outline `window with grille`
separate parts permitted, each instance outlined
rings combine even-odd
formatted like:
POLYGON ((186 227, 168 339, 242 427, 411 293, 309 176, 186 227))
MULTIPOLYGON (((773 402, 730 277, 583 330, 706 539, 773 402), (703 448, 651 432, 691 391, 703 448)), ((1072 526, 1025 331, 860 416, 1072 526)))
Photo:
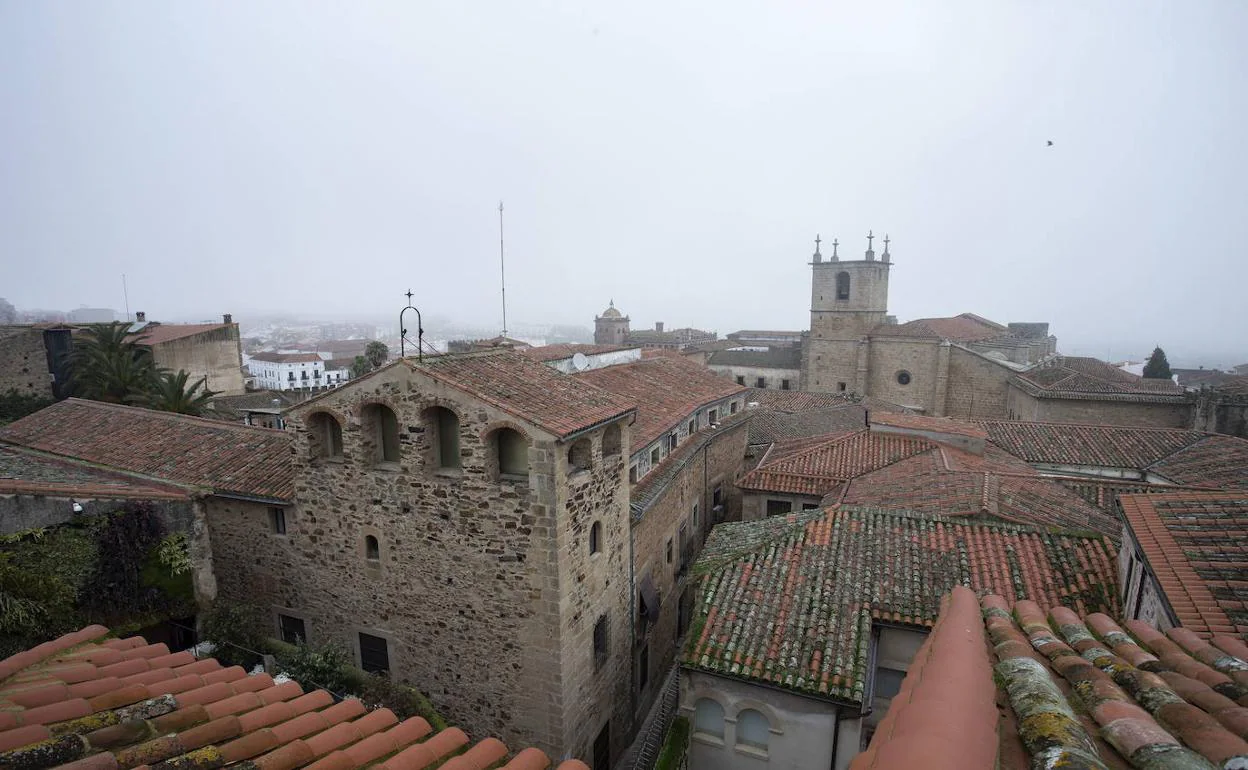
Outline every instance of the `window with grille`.
POLYGON ((361 667, 364 671, 372 673, 389 672, 388 644, 386 639, 361 632, 359 636, 360 658, 361 667))

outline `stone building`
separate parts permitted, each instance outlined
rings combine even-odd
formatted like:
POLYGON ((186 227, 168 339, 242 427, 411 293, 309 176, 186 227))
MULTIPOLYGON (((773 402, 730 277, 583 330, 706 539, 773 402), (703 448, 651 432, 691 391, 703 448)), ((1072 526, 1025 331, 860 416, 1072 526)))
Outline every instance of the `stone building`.
POLYGON ((760 389, 797 390, 800 382, 801 368, 801 345, 778 343, 771 347, 745 346, 713 351, 708 355, 707 364, 713 371, 734 381, 739 385, 760 389))
POLYGON ((683 350, 716 341, 717 333, 690 328, 666 330, 663 322, 656 322, 654 330, 631 330, 629 317, 619 311, 611 300, 607 309, 599 316, 595 316, 595 330, 594 343, 602 345, 623 345, 674 350, 683 350))
POLYGON ((72 348, 72 328, 62 325, 25 324, 0 326, 0 394, 13 390, 21 394, 47 398, 62 397, 67 394, 68 378, 68 355, 72 348))
MULTIPOLYGON (((293 488, 290 435, 284 432, 140 408, 68 398, 0 429, 0 443, 54 457, 71 467, 73 472, 61 471, 57 490, 39 490, 45 498, 70 496, 89 511, 90 502, 122 494, 131 499, 189 502, 189 514, 179 520, 188 532, 196 598, 203 606, 216 599, 219 575, 250 569, 269 545, 264 537, 241 542, 230 539, 230 523, 239 519, 257 521, 285 529, 293 488)), ((32 482, 37 468, 27 463, 18 476, 32 482)), ((232 595, 229 599, 255 598, 232 595)))
POLYGON ((137 343, 150 350, 157 366, 176 372, 183 370, 189 373, 189 383, 205 379, 208 390, 224 395, 239 395, 245 391, 242 369, 242 355, 238 324, 233 321, 230 314, 225 314, 221 324, 164 324, 147 321, 144 313, 139 312, 131 329, 137 343))
POLYGON ((1168 379, 1144 379, 1096 359, 1080 357, 1058 356, 1020 373, 1009 379, 1005 415, 1010 419, 1040 422, 1066 422, 1164 428, 1185 428, 1193 426, 1195 396, 1168 379))
POLYGON ((365 670, 382 670, 425 691, 441 710, 471 731, 534 743, 550 754, 592 758, 595 767, 605 767, 624 746, 631 730, 631 619, 627 463, 632 404, 507 349, 479 353, 401 360, 292 408, 286 418, 295 435, 295 510, 280 534, 263 518, 240 513, 217 520, 240 562, 220 571, 221 592, 228 597, 266 596, 274 615, 299 620, 311 642, 344 641, 365 670), (264 559, 245 558, 256 542, 264 545, 264 559))
POLYGON ((803 347, 801 386, 804 390, 857 393, 883 399, 911 410, 937 416, 997 418, 1006 416, 1007 381, 1015 374, 1054 352, 1057 340, 1048 335, 1048 324, 1026 323, 999 324, 969 313, 947 318, 926 318, 898 325, 888 316, 888 283, 892 264, 888 238, 884 238, 884 250, 877 261, 870 234, 863 260, 840 260, 836 241, 830 259, 825 261, 817 246, 812 259, 811 327, 803 347))

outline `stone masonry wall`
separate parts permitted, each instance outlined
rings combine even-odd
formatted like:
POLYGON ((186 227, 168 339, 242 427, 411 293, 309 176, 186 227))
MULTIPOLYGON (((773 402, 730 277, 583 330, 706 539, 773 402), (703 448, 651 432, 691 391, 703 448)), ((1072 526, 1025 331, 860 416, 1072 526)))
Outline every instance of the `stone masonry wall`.
POLYGON ((1007 398, 1012 370, 957 347, 953 346, 950 353, 948 392, 946 402, 946 415, 956 418, 969 419, 1008 419, 1007 398))
POLYGON ((927 414, 932 414, 935 407, 935 398, 938 370, 938 358, 941 348, 939 342, 875 337, 870 342, 870 370, 869 383, 866 393, 870 396, 901 405, 920 408, 927 414), (902 386, 897 379, 900 371, 910 372, 910 383, 902 386))
MULTIPOLYGON (((267 512, 256 507, 216 513, 211 519, 221 595, 231 601, 265 597, 275 618, 279 610, 305 619, 311 642, 338 641, 357 654, 359 631, 388 640, 392 677, 423 690, 447 717, 479 739, 492 734, 513 745, 535 745, 553 756, 586 756, 596 731, 620 701, 627 704, 628 669, 627 508, 622 459, 602 461, 600 435, 593 435, 594 467, 568 482, 566 445, 514 418, 398 364, 301 406, 290 415, 289 425, 297 434, 296 507, 286 511, 286 535, 273 534, 267 512), (424 410, 437 404, 459 414, 462 470, 435 469, 424 410), (486 437, 499 426, 518 430, 530 439, 528 478, 498 478, 486 437), (399 427, 400 461, 378 465, 370 459, 375 445, 361 407, 380 402, 395 410, 399 427), (316 411, 330 412, 343 426, 343 458, 314 460, 307 418, 316 411), (613 624, 609 652, 589 683, 582 681, 593 661, 593 624, 605 613, 613 624), (604 551, 589 565, 587 531, 591 510, 603 521, 604 551), (365 559, 365 536, 379 539, 380 560, 365 559)), ((625 704, 623 728, 612 730, 614 744, 622 747, 628 727, 625 704)))
POLYGON ((14 389, 25 395, 36 395, 52 398, 52 378, 48 368, 47 354, 41 330, 23 326, 0 326, 0 394, 14 389))
POLYGON ((210 331, 173 340, 152 346, 153 359, 158 366, 174 371, 185 370, 190 374, 189 383, 207 376, 207 388, 222 395, 241 395, 244 391, 240 340, 238 325, 233 323, 229 328, 210 331))
POLYGON ((1009 389, 1007 410, 1009 419, 1046 422, 1098 424, 1162 428, 1188 428, 1191 424, 1193 406, 1189 404, 1146 403, 1048 398, 1038 399, 1012 385, 1009 389))
MULTIPOLYGON (((646 687, 637 693, 638 714, 645 714, 662 684, 662 678, 676 658, 678 625, 681 601, 692 603, 692 593, 687 571, 681 572, 680 530, 683 524, 692 549, 689 554, 690 566, 714 523, 712 509, 715 488, 721 488, 724 508, 721 521, 739 520, 741 513, 741 496, 735 482, 742 465, 748 434, 747 424, 742 422, 725 430, 688 459, 663 492, 633 526, 633 568, 634 574, 633 621, 636 625, 637 638, 633 648, 634 666, 640 666, 643 646, 648 650, 649 669, 646 673, 646 687), (659 618, 652 622, 640 620, 638 591, 643 577, 649 575, 659 595, 659 618), (695 526, 693 508, 698 503, 698 518, 695 526), (667 558, 669 541, 671 545, 671 560, 667 558)), ((634 674, 634 688, 639 685, 642 678, 639 667, 634 674)))

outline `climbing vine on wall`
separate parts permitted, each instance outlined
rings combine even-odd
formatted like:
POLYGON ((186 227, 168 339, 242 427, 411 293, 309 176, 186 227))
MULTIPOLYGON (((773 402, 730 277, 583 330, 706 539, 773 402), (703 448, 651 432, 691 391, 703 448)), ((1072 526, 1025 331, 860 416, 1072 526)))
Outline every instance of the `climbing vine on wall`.
POLYGON ((186 545, 185 537, 170 536, 153 505, 136 503, 121 505, 112 512, 80 517, 62 525, 0 537, 0 655, 6 655, 91 623, 122 627, 144 625, 195 612, 189 562, 182 566, 186 545))

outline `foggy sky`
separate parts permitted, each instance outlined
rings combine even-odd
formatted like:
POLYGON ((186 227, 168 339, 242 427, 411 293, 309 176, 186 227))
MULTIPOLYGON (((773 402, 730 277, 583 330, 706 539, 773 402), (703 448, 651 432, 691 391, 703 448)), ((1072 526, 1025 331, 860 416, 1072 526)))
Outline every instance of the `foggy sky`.
POLYGON ((971 311, 1001 321, 1050 321, 1063 351, 1116 357, 1162 345, 1175 362, 1213 356, 1219 364, 1248 360, 1244 254, 1248 225, 1245 214, 1248 4, 1238 0, 1049 2, 721 2, 83 3, 0 1, 0 293, 21 308, 123 307, 121 274, 127 274, 130 307, 167 320, 281 311, 320 316, 397 312, 409 285, 423 313, 499 326, 498 200, 505 200, 509 321, 590 324, 611 298, 639 327, 808 328, 813 237, 840 238, 842 257, 862 255, 868 228, 894 239, 890 310, 902 320, 971 311))

